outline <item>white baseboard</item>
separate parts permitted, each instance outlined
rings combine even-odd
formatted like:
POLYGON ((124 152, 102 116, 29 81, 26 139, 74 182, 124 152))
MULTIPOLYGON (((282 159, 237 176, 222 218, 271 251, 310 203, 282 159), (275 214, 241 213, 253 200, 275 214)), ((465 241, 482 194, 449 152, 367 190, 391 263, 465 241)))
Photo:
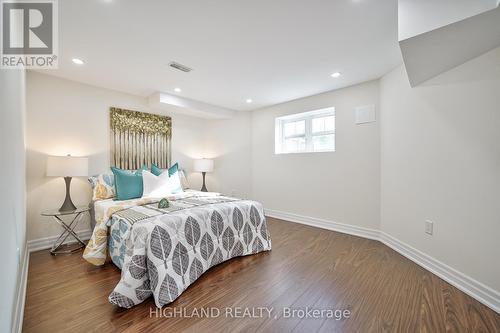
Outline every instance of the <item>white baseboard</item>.
POLYGON ((381 233, 381 237, 380 241, 402 255, 411 260, 419 265, 457 288, 490 308, 500 314, 500 293, 465 274, 418 250, 385 233, 381 233))
POLYGON ((378 230, 343 224, 327 220, 273 210, 265 210, 265 215, 271 217, 291 222, 303 224, 348 234, 379 241, 386 245, 415 263, 439 277, 498 313, 500 313, 500 293, 463 273, 408 245, 389 235, 378 230))
MULTIPOLYGON (((27 244, 29 252, 32 252, 51 248, 53 244, 59 236, 52 236, 28 241, 27 244)), ((87 240, 91 238, 91 230, 86 230, 76 231, 76 234, 83 240, 87 240)), ((67 243, 71 243, 75 242, 74 238, 70 235, 67 243)))
POLYGON ((379 235, 380 231, 373 229, 366 228, 362 227, 339 223, 323 219, 305 216, 274 210, 265 209, 265 215, 271 217, 291 222, 298 223, 330 230, 336 231, 347 234, 358 236, 369 239, 378 240, 380 239, 379 235))
POLYGON ((27 245, 24 250, 24 254, 21 260, 20 270, 19 275, 19 283, 17 291, 15 309, 14 307, 13 323, 12 332, 17 333, 22 332, 23 319, 24 315, 24 311, 26 295, 27 282, 29 262, 29 253, 27 245))
MULTIPOLYGON (((19 282, 18 291, 16 297, 16 305, 14 311, 12 332, 17 333, 22 332, 22 326, 23 322, 26 293, 30 253, 35 251, 47 249, 51 248, 53 243, 57 240, 58 236, 52 236, 28 241, 25 248, 23 257, 21 261, 21 270, 19 276, 19 282)), ((88 240, 91 236, 91 230, 82 230, 75 233, 83 240, 88 240)), ((69 236, 67 243, 74 242, 74 239, 69 236)))

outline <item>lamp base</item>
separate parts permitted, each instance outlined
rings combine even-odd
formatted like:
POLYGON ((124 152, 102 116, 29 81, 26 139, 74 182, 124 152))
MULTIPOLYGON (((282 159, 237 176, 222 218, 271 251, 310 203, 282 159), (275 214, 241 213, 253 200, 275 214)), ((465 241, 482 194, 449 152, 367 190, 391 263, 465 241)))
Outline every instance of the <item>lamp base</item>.
POLYGON ((203 180, 203 184, 201 190, 203 192, 208 192, 207 188, 205 184, 205 180, 206 172, 202 172, 203 180))
POLYGON ((77 208, 74 204, 71 199, 70 192, 70 185, 72 178, 73 177, 64 177, 64 178, 66 185, 66 194, 64 203, 62 205, 59 210, 61 212, 73 211, 77 208))

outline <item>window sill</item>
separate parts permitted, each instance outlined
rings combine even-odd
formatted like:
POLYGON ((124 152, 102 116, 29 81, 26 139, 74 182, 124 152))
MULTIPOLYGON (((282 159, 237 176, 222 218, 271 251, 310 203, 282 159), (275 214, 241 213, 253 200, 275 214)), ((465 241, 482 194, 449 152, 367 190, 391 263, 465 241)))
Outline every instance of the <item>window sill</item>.
POLYGON ((337 151, 335 150, 323 150, 319 151, 310 151, 292 152, 274 152, 274 155, 281 155, 298 154, 306 154, 323 153, 331 153, 337 151))

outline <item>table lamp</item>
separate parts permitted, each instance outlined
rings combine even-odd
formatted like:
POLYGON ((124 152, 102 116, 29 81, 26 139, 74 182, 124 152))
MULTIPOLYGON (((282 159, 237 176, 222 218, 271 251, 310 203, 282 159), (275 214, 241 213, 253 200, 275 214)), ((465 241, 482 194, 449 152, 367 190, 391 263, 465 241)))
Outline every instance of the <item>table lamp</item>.
POLYGON ((206 172, 212 172, 214 167, 214 161, 210 159, 197 159, 195 160, 194 161, 194 171, 199 172, 201 172, 203 177, 203 185, 201 191, 206 192, 208 191, 205 184, 205 178, 206 172))
POLYGON ((70 192, 70 184, 73 177, 81 177, 88 176, 88 157, 74 157, 70 155, 65 156, 48 156, 47 161, 46 175, 50 177, 64 177, 66 185, 66 194, 64 202, 58 211, 72 211, 76 209, 76 207, 71 199, 70 192))

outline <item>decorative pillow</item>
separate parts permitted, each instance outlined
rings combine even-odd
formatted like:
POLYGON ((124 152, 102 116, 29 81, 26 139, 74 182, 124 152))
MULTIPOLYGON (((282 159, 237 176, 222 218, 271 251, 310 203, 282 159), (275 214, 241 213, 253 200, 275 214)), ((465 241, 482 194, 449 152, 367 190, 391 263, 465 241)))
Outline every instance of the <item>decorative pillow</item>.
POLYGON ((169 176, 171 176, 175 174, 175 173, 179 171, 179 168, 178 163, 175 163, 175 164, 171 166, 168 170, 169 176))
POLYGON ((88 180, 92 187, 93 193, 92 200, 98 200, 107 199, 115 197, 114 177, 113 174, 100 174, 98 175, 89 177, 88 180))
MULTIPOLYGON (((177 193, 181 193, 183 192, 183 188, 181 183, 181 179, 179 170, 178 163, 176 163, 168 169, 168 173, 170 180, 169 179, 170 189, 171 193, 175 194, 177 193)), ((163 170, 159 168, 159 167, 153 164, 151 168, 151 173, 157 176, 161 175, 163 172, 163 170)))
POLYGON ((162 174, 163 173, 163 169, 159 168, 157 165, 153 164, 152 163, 151 169, 151 173, 156 176, 158 176, 162 174))
POLYGON ((161 174, 157 176, 150 172, 146 170, 142 172, 143 178, 143 193, 142 198, 164 198, 172 194, 170 190, 170 178, 167 172, 161 174))
POLYGON ((179 175, 181 183, 182 188, 183 190, 190 189, 190 185, 186 177, 184 170, 180 169, 182 170, 179 170, 179 175))
POLYGON ((171 192, 175 194, 184 192, 182 187, 180 178, 179 173, 178 171, 177 171, 169 177, 169 183, 171 192))
MULTIPOLYGON (((152 173, 157 176, 158 176, 163 173, 163 169, 160 168, 154 164, 152 164, 151 169, 151 173, 152 173)), ((171 176, 176 172, 179 170, 178 163, 173 164, 168 170, 169 177, 170 176, 171 176)))
POLYGON ((142 166, 144 167, 134 172, 124 170, 114 167, 110 168, 114 174, 115 182, 116 200, 126 200, 131 199, 138 198, 142 197, 143 191, 143 182, 142 171, 147 170, 147 166, 142 166))

